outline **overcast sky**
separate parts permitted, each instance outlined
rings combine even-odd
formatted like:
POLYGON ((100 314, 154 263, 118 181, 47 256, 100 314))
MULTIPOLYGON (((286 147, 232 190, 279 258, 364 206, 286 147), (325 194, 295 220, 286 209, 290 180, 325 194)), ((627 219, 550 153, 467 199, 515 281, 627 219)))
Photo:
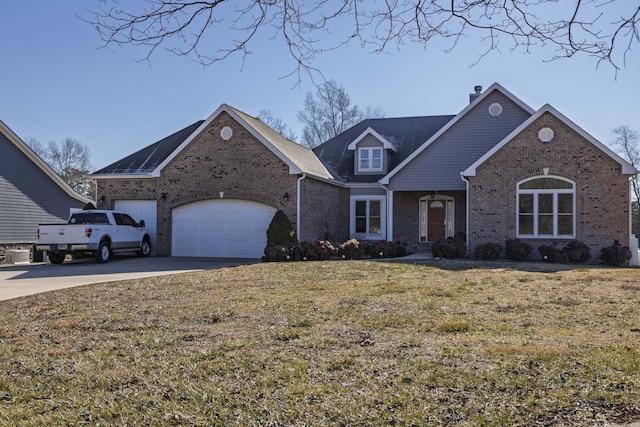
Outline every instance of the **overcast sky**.
MULTIPOLYGON (((303 108, 306 92, 315 91, 314 83, 304 75, 299 85, 295 77, 285 77, 294 66, 282 45, 265 35, 250 47, 253 53, 243 64, 239 57, 204 68, 192 60, 160 51, 147 62, 141 60, 147 52, 135 47, 104 49, 96 30, 80 19, 98 0, 23 0, 3 1, 0 7, 0 78, 2 90, 0 100, 0 119, 24 140, 34 138, 44 143, 72 137, 90 148, 93 167, 99 169, 199 120, 205 119, 225 102, 253 116, 266 109, 289 124, 300 137, 302 126, 295 116, 303 108)), ((505 50, 490 54, 474 66, 479 54, 479 41, 467 38, 449 54, 442 51, 448 46, 435 44, 426 49, 419 46, 406 46, 392 54, 375 54, 357 44, 320 56, 315 64, 325 75, 344 86, 354 102, 363 107, 380 107, 388 117, 455 114, 464 108, 475 85, 486 88, 496 81, 535 110, 548 103, 604 143, 611 143, 611 129, 624 124, 640 131, 640 46, 636 45, 623 69, 616 74, 606 63, 597 68, 594 58, 584 57, 545 62, 554 53, 549 50, 537 50, 530 54, 505 50)))

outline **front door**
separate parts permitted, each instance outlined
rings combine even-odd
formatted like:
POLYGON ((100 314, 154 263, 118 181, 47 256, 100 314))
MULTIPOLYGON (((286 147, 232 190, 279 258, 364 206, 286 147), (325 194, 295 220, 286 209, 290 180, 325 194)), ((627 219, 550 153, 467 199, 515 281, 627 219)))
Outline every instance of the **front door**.
POLYGON ((446 211, 445 204, 439 200, 429 200, 428 205, 428 238, 430 241, 434 241, 446 238, 446 211))

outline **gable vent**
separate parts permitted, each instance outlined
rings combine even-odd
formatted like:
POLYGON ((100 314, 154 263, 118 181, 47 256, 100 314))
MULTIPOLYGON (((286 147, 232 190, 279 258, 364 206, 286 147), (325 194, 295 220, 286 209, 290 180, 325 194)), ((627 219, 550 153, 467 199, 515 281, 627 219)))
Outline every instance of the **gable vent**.
POLYGON ((496 117, 502 114, 503 108, 501 104, 497 103, 492 103, 489 107, 488 111, 490 115, 496 117))

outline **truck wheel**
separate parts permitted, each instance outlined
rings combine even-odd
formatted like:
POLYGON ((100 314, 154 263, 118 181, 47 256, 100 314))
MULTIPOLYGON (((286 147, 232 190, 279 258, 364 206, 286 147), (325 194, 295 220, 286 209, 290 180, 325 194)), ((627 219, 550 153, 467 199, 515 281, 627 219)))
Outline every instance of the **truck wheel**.
POLYGON ((110 255, 110 250, 108 242, 104 241, 99 244, 98 252, 95 255, 95 259, 97 263, 105 263, 109 261, 110 255))
POLYGON ((49 261, 53 264, 61 264, 63 263, 65 258, 65 254, 63 253, 54 253, 50 252, 48 255, 49 261))
POLYGON ((149 238, 147 237, 146 236, 143 240, 140 248, 136 253, 138 257, 146 257, 150 255, 151 249, 151 243, 149 238))

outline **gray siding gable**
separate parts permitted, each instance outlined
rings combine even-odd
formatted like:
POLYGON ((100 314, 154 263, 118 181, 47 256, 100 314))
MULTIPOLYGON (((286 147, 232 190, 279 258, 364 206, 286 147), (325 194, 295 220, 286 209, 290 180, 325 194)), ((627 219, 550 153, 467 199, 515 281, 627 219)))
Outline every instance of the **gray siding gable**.
POLYGON ((4 133, 0 132, 0 190, 2 195, 0 199, 0 243, 33 243, 36 239, 37 227, 39 223, 63 222, 67 220, 71 208, 82 208, 86 202, 70 196, 67 192, 17 147, 4 133))
POLYGON ((446 190, 465 190, 465 184, 459 175, 533 114, 520 104, 498 90, 494 90, 485 97, 462 116, 450 127, 394 175, 389 179, 389 189, 395 191, 446 190), (498 102, 502 107, 502 113, 496 117, 489 114, 489 106, 498 102))

